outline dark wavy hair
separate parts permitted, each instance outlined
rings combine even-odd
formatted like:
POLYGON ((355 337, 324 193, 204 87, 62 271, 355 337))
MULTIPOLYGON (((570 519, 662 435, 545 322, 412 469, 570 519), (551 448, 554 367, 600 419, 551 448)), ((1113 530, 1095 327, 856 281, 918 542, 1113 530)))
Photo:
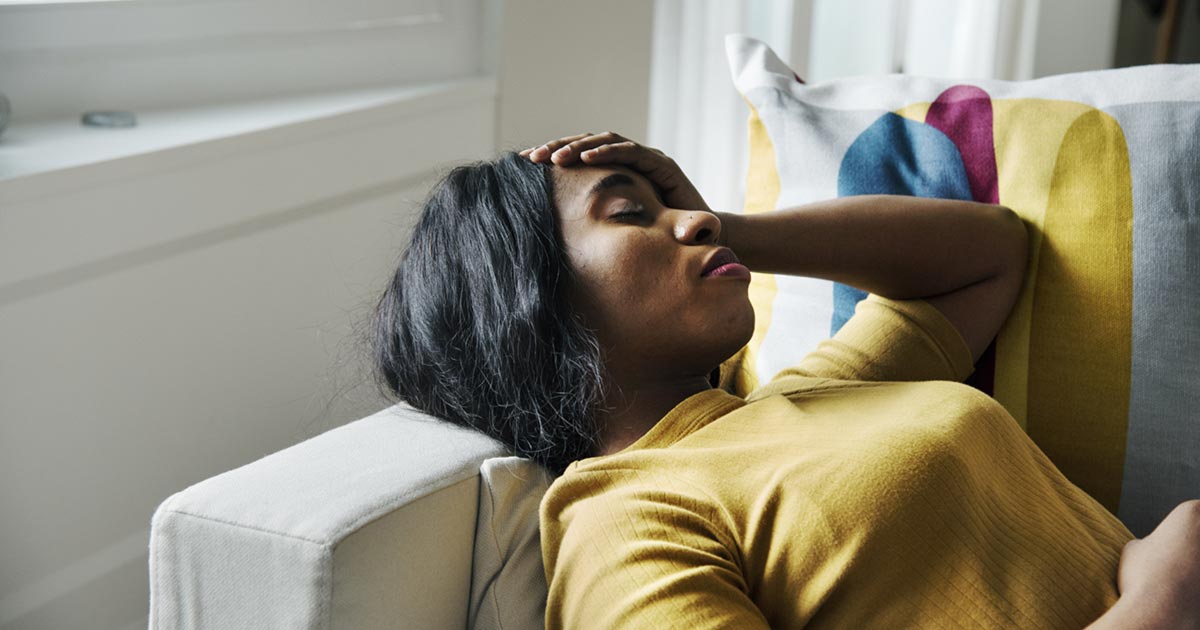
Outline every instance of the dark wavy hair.
POLYGON ((554 183, 550 167, 507 151, 494 160, 454 167, 431 191, 400 263, 377 306, 372 327, 372 343, 376 372, 384 389, 419 410, 498 439, 518 455, 528 457, 560 475, 571 461, 594 455, 598 442, 594 418, 603 398, 603 367, 597 339, 572 309, 567 296, 573 276, 566 257, 554 204, 554 183))

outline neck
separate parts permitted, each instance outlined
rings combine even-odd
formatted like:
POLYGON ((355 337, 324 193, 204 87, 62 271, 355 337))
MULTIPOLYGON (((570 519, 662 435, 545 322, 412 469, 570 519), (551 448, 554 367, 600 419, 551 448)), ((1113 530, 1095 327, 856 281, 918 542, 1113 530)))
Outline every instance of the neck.
POLYGON ((625 448, 647 433, 655 425, 673 408, 688 397, 712 387, 706 376, 689 376, 680 378, 647 382, 643 381, 633 385, 614 383, 606 402, 607 411, 599 415, 601 455, 613 454, 625 448))

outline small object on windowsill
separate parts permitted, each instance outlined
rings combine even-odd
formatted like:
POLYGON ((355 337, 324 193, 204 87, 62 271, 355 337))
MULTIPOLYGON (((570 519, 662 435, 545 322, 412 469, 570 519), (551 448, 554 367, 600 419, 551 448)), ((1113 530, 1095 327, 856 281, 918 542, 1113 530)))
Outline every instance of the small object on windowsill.
POLYGON ((91 112, 85 112, 82 116, 82 122, 83 126, 113 128, 125 128, 137 126, 135 113, 123 111, 93 111, 91 112))

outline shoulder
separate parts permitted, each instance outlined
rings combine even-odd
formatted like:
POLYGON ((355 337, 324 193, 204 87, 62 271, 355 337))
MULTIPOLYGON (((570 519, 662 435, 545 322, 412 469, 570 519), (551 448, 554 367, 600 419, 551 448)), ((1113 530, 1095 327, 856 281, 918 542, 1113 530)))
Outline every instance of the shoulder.
POLYGON ((565 530, 567 526, 585 523, 595 526, 614 526, 619 528, 630 523, 639 523, 643 529, 654 523, 666 523, 673 527, 688 527, 698 531, 702 530, 724 538, 731 529, 726 511, 713 494, 696 482, 674 472, 629 466, 627 462, 601 462, 588 463, 584 468, 571 468, 551 484, 540 504, 540 519, 546 531, 565 530))
POLYGON ((587 504, 593 509, 602 507, 625 506, 640 504, 689 504, 698 509, 716 503, 709 492, 697 483, 669 470, 646 467, 635 460, 643 459, 641 451, 626 455, 616 455, 574 462, 564 474, 553 481, 542 500, 541 509, 543 515, 561 514, 581 504, 587 504))

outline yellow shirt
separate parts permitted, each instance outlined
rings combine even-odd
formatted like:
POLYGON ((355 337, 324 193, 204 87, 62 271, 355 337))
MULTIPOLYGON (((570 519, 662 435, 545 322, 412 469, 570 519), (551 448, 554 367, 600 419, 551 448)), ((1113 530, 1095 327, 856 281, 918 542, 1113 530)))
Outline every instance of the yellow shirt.
POLYGON ((872 294, 833 339, 744 399, 716 388, 683 400, 639 440, 618 453, 576 461, 550 487, 540 508, 542 546, 548 585, 546 628, 623 629, 704 628, 1082 628, 1115 604, 1118 559, 1131 533, 1102 506, 1068 481, 994 399, 959 382, 972 372, 970 352, 954 326, 926 301, 890 301, 872 294))

